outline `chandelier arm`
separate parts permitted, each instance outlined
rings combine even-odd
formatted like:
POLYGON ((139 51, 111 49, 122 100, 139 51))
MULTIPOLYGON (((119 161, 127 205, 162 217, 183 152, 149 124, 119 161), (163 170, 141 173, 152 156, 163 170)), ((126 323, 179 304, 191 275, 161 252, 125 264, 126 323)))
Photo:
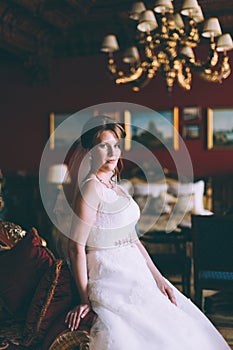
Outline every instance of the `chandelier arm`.
POLYGON ((155 50, 154 44, 152 40, 151 34, 146 37, 146 44, 144 48, 145 55, 146 59, 146 62, 150 65, 156 66, 158 67, 159 65, 156 54, 155 55, 154 48, 155 50))
MULTIPOLYGON (((186 90, 190 90, 191 88, 191 84, 192 76, 190 68, 187 65, 185 69, 185 75, 183 71, 184 69, 184 67, 183 60, 176 60, 174 65, 177 73, 176 74, 179 85, 186 90)), ((184 62, 185 64, 187 63, 185 62, 184 62)))
POLYGON ((117 75, 119 76, 115 79, 115 83, 118 84, 123 84, 132 82, 138 80, 136 79, 140 79, 143 74, 145 70, 145 68, 140 65, 141 66, 137 67, 133 73, 128 75, 117 75))
POLYGON ((154 56, 153 59, 148 62, 145 61, 141 63, 142 68, 143 66, 143 71, 141 76, 137 79, 130 82, 131 85, 133 90, 137 92, 140 91, 141 88, 143 88, 148 85, 152 78, 154 78, 156 74, 157 70, 159 66, 159 63, 156 56, 154 56))
POLYGON ((216 46, 211 44, 209 54, 207 59, 206 62, 196 61, 192 58, 189 58, 189 60, 187 60, 187 64, 193 69, 198 72, 199 71, 203 71, 203 69, 209 69, 216 66, 218 62, 219 56, 216 50, 216 46))
POLYGON ((148 85, 153 77, 148 76, 148 73, 147 75, 143 75, 140 80, 139 80, 132 82, 131 81, 132 90, 137 91, 135 92, 139 92, 141 88, 143 88, 148 85))
POLYGON ((128 83, 138 79, 141 77, 145 69, 142 64, 135 69, 134 67, 132 74, 126 75, 121 71, 119 71, 117 70, 117 66, 116 64, 112 53, 109 53, 107 68, 110 73, 115 80, 115 83, 118 84, 128 83))
POLYGON ((229 62, 229 57, 226 55, 225 55, 222 62, 220 69, 220 70, 211 71, 211 69, 204 69, 203 71, 199 71, 198 73, 200 77, 207 81, 219 83, 220 82, 222 82, 222 80, 228 78, 228 77, 231 73, 231 68, 229 62))
POLYGON ((189 30, 186 38, 185 41, 188 41, 196 46, 199 43, 200 39, 199 33, 194 20, 191 17, 189 21, 189 26, 190 30, 189 30))
MULTIPOLYGON (((144 82, 148 81, 148 82, 155 76, 155 72, 156 72, 159 66, 159 65, 158 61, 153 49, 154 48, 152 43, 149 43, 149 44, 145 46, 145 54, 146 60, 142 62, 141 63, 134 71, 132 74, 126 75, 122 75, 116 78, 115 81, 116 84, 120 84, 131 83, 140 79, 143 78, 143 84, 139 83, 138 87, 143 85, 144 86, 148 84, 144 82), (145 79, 142 77, 145 76, 145 79)), ((150 42, 149 39, 148 42, 150 42)))
POLYGON ((109 53, 108 58, 107 68, 109 72, 110 72, 113 77, 117 77, 119 74, 119 72, 117 72, 117 66, 116 64, 112 53, 109 53))
POLYGON ((211 66, 213 67, 217 65, 219 56, 216 50, 216 45, 215 43, 210 45, 210 50, 208 59, 210 66, 211 66))

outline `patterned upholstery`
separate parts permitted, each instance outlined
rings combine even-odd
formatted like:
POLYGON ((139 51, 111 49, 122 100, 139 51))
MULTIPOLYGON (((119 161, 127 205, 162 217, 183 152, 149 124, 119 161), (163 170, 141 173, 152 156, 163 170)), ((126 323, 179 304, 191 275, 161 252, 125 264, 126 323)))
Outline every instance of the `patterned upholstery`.
POLYGON ((88 335, 93 319, 91 314, 83 320, 79 330, 74 332, 70 332, 64 322, 65 315, 69 309, 78 303, 77 293, 77 289, 74 289, 74 283, 69 271, 64 261, 55 258, 53 254, 46 246, 46 242, 42 239, 34 228, 27 232, 23 230, 20 226, 10 222, 0 221, 0 273, 1 277, 0 292, 0 349, 15 349, 46 350, 67 349, 84 350, 88 349, 88 345, 89 339, 88 335), (38 327, 38 318, 40 321, 40 330, 38 327))
POLYGON ((51 345, 49 349, 50 350, 60 350, 60 349, 64 350, 75 349, 84 350, 88 350, 89 348, 89 333, 86 331, 81 331, 77 330, 72 332, 70 331, 66 331, 60 334, 51 345))
POLYGON ((216 271, 212 271, 204 270, 206 271, 201 271, 199 275, 201 279, 211 279, 229 281, 233 281, 233 272, 228 272, 216 271))
POLYGON ((14 246, 25 236, 26 232, 26 231, 22 229, 22 227, 13 223, 5 221, 0 221, 0 251, 4 251, 5 250, 10 249, 14 246))

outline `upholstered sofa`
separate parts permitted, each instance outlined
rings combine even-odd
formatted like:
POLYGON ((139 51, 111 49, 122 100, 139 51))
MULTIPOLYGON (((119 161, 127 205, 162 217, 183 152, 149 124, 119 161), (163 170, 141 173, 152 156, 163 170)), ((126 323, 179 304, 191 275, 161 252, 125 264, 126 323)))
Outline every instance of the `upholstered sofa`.
POLYGON ((21 227, 10 222, 0 221, 0 274, 1 278, 0 287, 0 349, 6 349, 10 350, 15 349, 45 350, 66 349, 88 349, 89 332, 93 319, 93 315, 89 314, 82 322, 78 330, 71 332, 67 327, 64 321, 67 311, 79 302, 78 293, 67 265, 62 259, 57 259, 54 255, 46 246, 45 242, 40 236, 34 227, 26 233, 21 227))

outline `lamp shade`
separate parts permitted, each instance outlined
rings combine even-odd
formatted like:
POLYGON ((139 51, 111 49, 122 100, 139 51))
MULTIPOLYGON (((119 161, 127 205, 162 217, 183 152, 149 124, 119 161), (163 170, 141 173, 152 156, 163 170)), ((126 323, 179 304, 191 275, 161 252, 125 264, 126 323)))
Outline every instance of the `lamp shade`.
POLYGON ((220 36, 217 41, 217 46, 216 50, 220 52, 223 51, 228 51, 232 49, 233 49, 233 43, 231 35, 228 33, 220 36))
POLYGON ((194 58, 195 58, 194 52, 191 47, 185 46, 181 48, 180 53, 181 54, 191 59, 194 58))
POLYGON ((215 37, 221 35, 222 33, 220 25, 217 17, 214 17, 207 19, 204 24, 202 35, 203 36, 209 38, 213 36, 215 37))
POLYGON ((157 28, 158 27, 158 23, 157 22, 154 14, 152 10, 147 10, 143 12, 142 12, 139 18, 139 23, 137 26, 138 30, 144 32, 151 31, 157 28))
POLYGON ((70 183, 71 180, 69 175, 68 173, 68 169, 66 164, 53 164, 49 169, 48 173, 47 180, 49 183, 58 184, 66 183, 70 183))
POLYGON ((182 6, 181 10, 181 14, 183 14, 185 16, 190 16, 190 15, 192 16, 195 11, 197 11, 199 7, 197 0, 185 0, 182 6))
POLYGON ((113 52, 119 50, 119 47, 116 36, 113 34, 109 34, 105 36, 101 47, 101 51, 106 52, 113 52))
POLYGON ((123 62, 131 64, 138 62, 140 59, 139 53, 137 47, 135 46, 131 46, 133 47, 129 47, 125 52, 123 58, 123 62))
POLYGON ((182 18, 180 14, 176 13, 174 16, 175 27, 178 29, 180 29, 184 28, 184 23, 182 18))
POLYGON ((204 16, 201 8, 200 5, 193 13, 193 18, 197 24, 198 23, 199 23, 203 21, 204 20, 204 16))
POLYGON ((172 10, 173 10, 173 5, 171 0, 157 0, 155 3, 154 7, 154 11, 158 13, 163 13, 168 12, 172 10))
POLYGON ((146 8, 143 2, 137 2, 133 4, 129 13, 129 17, 134 20, 138 20, 140 16, 140 14, 144 11, 146 11, 146 8))

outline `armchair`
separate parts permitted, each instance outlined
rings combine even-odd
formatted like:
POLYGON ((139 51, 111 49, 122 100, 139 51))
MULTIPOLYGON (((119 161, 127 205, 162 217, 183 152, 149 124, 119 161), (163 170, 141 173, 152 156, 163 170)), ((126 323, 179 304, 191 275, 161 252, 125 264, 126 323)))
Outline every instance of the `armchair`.
POLYGON ((0 292, 0 348, 27 350, 38 350, 75 349, 79 350, 88 349, 89 336, 89 332, 93 319, 93 314, 88 314, 81 324, 77 331, 71 332, 64 322, 66 312, 79 302, 79 297, 69 269, 66 263, 61 259, 56 259, 52 252, 47 248, 45 242, 39 235, 35 227, 26 232, 19 226, 9 222, 0 221, 0 273, 1 277, 0 292))
POLYGON ((233 256, 232 252, 233 242, 233 216, 226 216, 215 215, 211 216, 192 216, 193 238, 194 271, 195 303, 202 309, 202 293, 204 289, 211 290, 219 290, 223 291, 228 290, 233 290, 233 256))

